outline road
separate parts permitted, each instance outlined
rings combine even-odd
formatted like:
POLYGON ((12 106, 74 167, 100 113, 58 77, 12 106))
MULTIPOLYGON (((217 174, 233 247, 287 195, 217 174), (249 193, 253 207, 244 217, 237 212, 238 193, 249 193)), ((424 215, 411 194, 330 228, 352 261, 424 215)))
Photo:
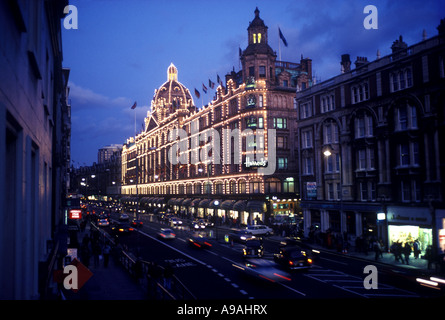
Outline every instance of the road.
MULTIPOLYGON (((198 300, 213 299, 318 299, 341 298, 349 299, 358 298, 405 298, 432 297, 441 294, 434 290, 422 287, 404 274, 396 274, 386 266, 375 264, 378 271, 377 289, 367 289, 363 286, 366 275, 363 268, 371 262, 322 251, 310 270, 293 272, 277 281, 271 281, 272 279, 253 277, 240 268, 245 262, 241 254, 243 245, 236 243, 232 246, 224 241, 224 235, 229 231, 225 228, 208 228, 218 237, 211 239, 212 246, 209 250, 190 246, 186 239, 189 232, 186 220, 183 227, 174 227, 177 239, 169 240, 161 240, 156 237, 161 227, 168 227, 154 220, 152 215, 143 217, 144 225, 131 235, 120 237, 120 243, 125 245, 140 258, 146 261, 155 262, 162 266, 171 263, 175 274, 198 300)), ((279 241, 273 237, 264 237, 265 259, 273 261, 273 253, 279 249, 279 241)))

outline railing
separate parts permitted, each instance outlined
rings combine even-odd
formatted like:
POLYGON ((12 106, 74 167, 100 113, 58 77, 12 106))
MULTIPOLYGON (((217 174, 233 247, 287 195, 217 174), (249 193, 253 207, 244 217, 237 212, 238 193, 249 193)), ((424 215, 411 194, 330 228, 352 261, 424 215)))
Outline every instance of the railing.
POLYGON ((196 298, 193 294, 175 275, 165 278, 163 275, 165 271, 165 268, 147 261, 135 259, 132 254, 120 249, 118 253, 118 260, 133 278, 137 279, 139 283, 146 291, 150 298, 162 300, 196 300, 196 298))

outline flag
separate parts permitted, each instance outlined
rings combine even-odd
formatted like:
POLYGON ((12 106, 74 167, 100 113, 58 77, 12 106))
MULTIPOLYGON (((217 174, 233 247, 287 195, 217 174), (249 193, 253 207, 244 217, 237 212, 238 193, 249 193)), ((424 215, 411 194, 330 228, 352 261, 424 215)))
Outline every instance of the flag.
POLYGON ((205 91, 203 92, 207 94, 207 88, 203 83, 202 86, 202 90, 205 91))
POLYGON ((135 109, 137 104, 135 101, 133 105, 131 108, 131 109, 135 109))
POLYGON ((199 100, 200 96, 200 93, 195 87, 195 95, 199 100))
POLYGON ((288 44, 281 31, 279 27, 279 36, 280 38, 283 42, 286 47, 288 46, 288 44))
POLYGON ((223 86, 223 84, 218 74, 217 76, 217 80, 218 84, 221 84, 219 85, 223 86))
POLYGON ((209 79, 209 87, 212 89, 214 89, 215 83, 213 82, 209 79))
POLYGON ((241 58, 242 54, 242 50, 239 46, 239 58, 241 58))

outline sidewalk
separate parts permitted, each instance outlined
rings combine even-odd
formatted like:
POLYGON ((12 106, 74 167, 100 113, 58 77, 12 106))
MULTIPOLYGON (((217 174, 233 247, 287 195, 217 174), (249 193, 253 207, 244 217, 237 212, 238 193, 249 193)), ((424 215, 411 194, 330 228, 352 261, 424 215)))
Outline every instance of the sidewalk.
MULTIPOLYGON (((88 269, 93 273, 93 275, 78 292, 64 290, 63 294, 66 300, 146 300, 147 296, 140 286, 120 264, 118 259, 111 253, 108 266, 105 269, 103 259, 99 261, 97 268, 94 264, 94 258, 91 257, 88 269)), ((90 224, 88 223, 84 232, 79 232, 78 237, 80 244, 85 236, 90 234, 90 224)))

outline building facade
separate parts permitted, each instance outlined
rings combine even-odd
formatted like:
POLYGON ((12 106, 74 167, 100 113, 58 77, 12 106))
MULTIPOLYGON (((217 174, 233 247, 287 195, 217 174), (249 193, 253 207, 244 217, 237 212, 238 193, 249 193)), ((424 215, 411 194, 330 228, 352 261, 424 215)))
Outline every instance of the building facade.
POLYGON ((64 216, 64 201, 69 181, 70 104, 67 98, 69 69, 62 68, 61 23, 64 7, 68 1, 0 1, 0 27, 3 32, 0 38, 0 241, 0 258, 3 262, 0 266, 0 299, 35 299, 45 296, 47 285, 52 282, 52 270, 51 266, 58 244, 56 234, 64 216))
POLYGON ((118 154, 120 155, 122 151, 122 145, 120 144, 111 144, 113 145, 106 146, 98 150, 98 164, 101 164, 111 160, 112 157, 116 157, 118 154))
POLYGON ((135 196, 142 197, 141 204, 161 207, 169 204, 179 211, 198 216, 209 216, 235 220, 245 224, 275 216, 291 216, 296 213, 298 189, 295 144, 296 125, 295 110, 295 94, 297 87, 309 87, 311 83, 311 60, 302 58, 300 63, 277 61, 277 56, 268 43, 268 29, 256 8, 254 20, 250 22, 248 29, 248 46, 240 55, 242 69, 238 72, 232 71, 226 75, 225 83, 217 88, 215 99, 208 105, 201 108, 196 107, 189 90, 178 81, 178 70, 173 64, 168 67, 167 80, 156 92, 145 121, 145 131, 129 139, 122 149, 122 193, 128 201, 134 201, 135 196))
POLYGON ((349 55, 343 55, 341 61, 341 74, 297 93, 298 113, 298 134, 300 182, 306 236, 312 237, 322 233, 324 241, 333 241, 333 235, 342 236, 351 243, 381 238, 388 247, 396 241, 412 243, 416 238, 420 241, 423 252, 430 245, 443 251, 445 243, 439 243, 439 234, 445 227, 443 209, 444 192, 443 185, 445 160, 442 146, 444 142, 445 79, 444 64, 445 55, 444 26, 443 20, 438 28, 440 34, 409 47, 401 38, 393 42, 391 54, 369 62, 365 57, 358 57, 352 70, 349 55))

